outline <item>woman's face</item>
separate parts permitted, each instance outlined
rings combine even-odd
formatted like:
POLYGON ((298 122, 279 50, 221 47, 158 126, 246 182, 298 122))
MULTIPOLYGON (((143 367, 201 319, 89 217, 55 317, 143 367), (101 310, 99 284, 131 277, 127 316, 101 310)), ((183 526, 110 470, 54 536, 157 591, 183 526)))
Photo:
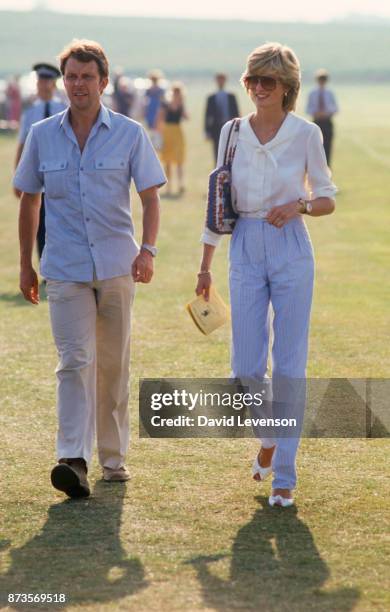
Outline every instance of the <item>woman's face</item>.
POLYGON ((282 107, 284 95, 288 90, 287 86, 280 81, 275 75, 268 73, 265 71, 260 74, 252 75, 246 78, 245 83, 248 94, 258 110, 272 108, 280 110, 282 107))

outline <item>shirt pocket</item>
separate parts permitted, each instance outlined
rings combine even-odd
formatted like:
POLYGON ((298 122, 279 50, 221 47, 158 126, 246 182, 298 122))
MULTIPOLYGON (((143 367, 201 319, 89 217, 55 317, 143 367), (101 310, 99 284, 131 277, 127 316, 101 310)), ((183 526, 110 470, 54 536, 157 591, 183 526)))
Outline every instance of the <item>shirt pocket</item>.
POLYGON ((130 179, 129 176, 129 164, 125 157, 108 157, 106 158, 98 158, 94 160, 93 169, 94 181, 99 187, 109 191, 110 196, 121 193, 123 190, 128 191, 130 179))
POLYGON ((49 198, 61 198, 65 197, 66 193, 68 170, 68 161, 63 159, 59 160, 48 160, 40 162, 39 170, 44 176, 44 183, 45 195, 49 198))

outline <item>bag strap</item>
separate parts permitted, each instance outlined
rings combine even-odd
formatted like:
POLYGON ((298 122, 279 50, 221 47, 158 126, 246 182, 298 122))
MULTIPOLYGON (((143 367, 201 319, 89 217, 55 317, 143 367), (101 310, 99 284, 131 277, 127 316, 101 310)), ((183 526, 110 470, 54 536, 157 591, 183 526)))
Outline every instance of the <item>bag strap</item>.
POLYGON ((225 149, 224 160, 224 165, 228 164, 230 165, 232 164, 237 145, 239 128, 240 128, 240 118, 237 118, 232 121, 230 128, 226 145, 225 149))

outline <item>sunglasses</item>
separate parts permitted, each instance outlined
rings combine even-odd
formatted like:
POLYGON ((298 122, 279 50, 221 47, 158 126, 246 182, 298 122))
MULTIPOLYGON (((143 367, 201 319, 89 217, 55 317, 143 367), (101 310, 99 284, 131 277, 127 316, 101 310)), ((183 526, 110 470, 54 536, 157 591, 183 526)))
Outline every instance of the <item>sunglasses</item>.
POLYGON ((268 76, 249 75, 244 78, 247 89, 255 89, 260 84, 262 88, 266 91, 273 91, 276 87, 278 81, 274 77, 268 76))

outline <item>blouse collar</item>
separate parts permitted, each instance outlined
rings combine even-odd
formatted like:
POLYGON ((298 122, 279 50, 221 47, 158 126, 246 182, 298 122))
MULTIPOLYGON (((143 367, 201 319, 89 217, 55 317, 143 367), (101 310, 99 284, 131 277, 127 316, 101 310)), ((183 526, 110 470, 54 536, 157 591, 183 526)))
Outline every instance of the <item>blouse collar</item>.
POLYGON ((249 120, 252 114, 245 116, 241 121, 239 136, 240 139, 244 140, 256 148, 263 150, 269 150, 278 146, 282 143, 291 140, 295 133, 297 125, 296 126, 295 117, 290 111, 286 116, 277 133, 270 141, 264 144, 261 144, 252 128, 249 120))

